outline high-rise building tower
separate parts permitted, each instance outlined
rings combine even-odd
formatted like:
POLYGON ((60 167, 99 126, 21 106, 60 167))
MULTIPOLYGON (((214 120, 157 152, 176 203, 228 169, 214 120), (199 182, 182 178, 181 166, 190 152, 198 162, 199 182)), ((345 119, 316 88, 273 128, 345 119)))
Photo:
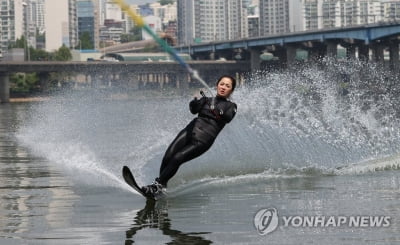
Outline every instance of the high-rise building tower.
POLYGON ((318 29, 320 25, 321 27, 322 25, 322 16, 320 16, 320 13, 322 13, 322 1, 314 0, 303 0, 303 14, 304 12, 303 18, 303 22, 304 30, 311 30, 318 29))
POLYGON ((94 49, 99 47, 99 0, 61 0, 53 1, 45 0, 45 22, 46 44, 46 51, 53 51, 64 45, 70 48, 75 48, 81 46, 80 38, 83 33, 88 33, 94 49))
POLYGON ((81 43, 85 34, 90 40, 91 46, 94 50, 99 48, 99 28, 100 30, 99 21, 99 15, 98 17, 99 8, 98 1, 94 0, 76 0, 76 20, 78 37, 81 43))
POLYGON ((0 50, 4 51, 8 49, 8 46, 24 36, 27 41, 27 45, 36 48, 36 34, 38 30, 40 34, 44 32, 44 0, 2 0, 0 3, 0 15, 1 19, 0 24, 0 50))
POLYGON ((283 33, 289 32, 289 0, 260 0, 260 35, 263 36, 274 34, 283 33))
POLYGON ((300 0, 260 0, 260 4, 259 8, 260 14, 260 35, 263 36, 292 32, 296 31, 300 31, 304 29, 303 24, 302 1, 300 0))
POLYGON ((3 52, 7 50, 9 45, 15 41, 22 36, 26 36, 25 27, 26 25, 25 20, 27 4, 24 0, 2 0, 0 3, 0 14, 1 18, 0 25, 0 50, 3 52))
MULTIPOLYGON (((74 48, 78 46, 79 44, 79 39, 77 25, 77 21, 76 4, 76 0, 69 0, 68 5, 69 5, 68 16, 68 20, 69 26, 68 30, 69 40, 69 48, 74 48)), ((45 0, 47 1, 49 0, 45 0)))
POLYGON ((45 29, 46 43, 45 47, 46 51, 53 51, 58 49, 63 45, 69 47, 73 47, 76 42, 76 30, 75 26, 76 14, 75 10, 76 8, 75 0, 62 0, 52 1, 46 0, 44 9, 45 13, 45 29))
POLYGON ((190 44, 198 42, 207 42, 221 40, 228 40, 248 37, 247 9, 243 5, 242 0, 205 0, 201 1, 187 0, 178 1, 178 40, 180 44, 190 44))
POLYGON ((45 0, 30 0, 31 6, 31 16, 32 22, 35 27, 40 34, 43 34, 45 26, 44 25, 44 8, 45 0))
MULTIPOLYGON (((133 21, 127 16, 113 0, 100 0, 102 1, 100 5, 101 5, 100 10, 101 14, 100 17, 100 21, 99 25, 104 26, 106 22, 110 22, 111 21, 116 22, 120 22, 123 28, 122 33, 128 33, 130 30, 134 25, 133 21)), ((135 11, 137 10, 137 6, 135 5, 130 5, 131 9, 135 11)))
POLYGON ((182 1, 178 1, 177 9, 178 21, 178 43, 181 44, 186 45, 193 44, 194 42, 194 1, 192 0, 180 0, 182 1))
POLYGON ((228 22, 227 23, 227 39, 237 39, 244 38, 248 37, 248 32, 247 7, 248 6, 243 3, 243 0, 229 0, 225 3, 227 14, 227 18, 228 22))
POLYGON ((22 0, 23 12, 23 34, 27 40, 27 45, 30 47, 36 47, 36 13, 35 9, 36 5, 36 1, 34 0, 24 0, 23 2, 22 0))
POLYGON ((341 27, 352 26, 356 25, 376 23, 381 21, 385 21, 385 7, 389 1, 381 0, 326 0, 322 1, 316 0, 303 0, 303 11, 304 15, 303 17, 304 29, 308 30, 341 27))
POLYGON ((400 19, 400 1, 398 0, 383 0, 383 12, 384 20, 387 21, 399 21, 400 19))

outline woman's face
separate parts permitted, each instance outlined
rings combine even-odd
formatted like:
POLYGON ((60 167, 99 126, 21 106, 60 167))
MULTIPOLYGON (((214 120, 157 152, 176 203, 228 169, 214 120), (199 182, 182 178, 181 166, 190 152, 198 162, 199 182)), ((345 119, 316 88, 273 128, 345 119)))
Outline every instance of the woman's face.
POLYGON ((221 97, 228 98, 232 92, 232 83, 231 79, 227 77, 224 77, 218 82, 217 87, 217 95, 221 97))

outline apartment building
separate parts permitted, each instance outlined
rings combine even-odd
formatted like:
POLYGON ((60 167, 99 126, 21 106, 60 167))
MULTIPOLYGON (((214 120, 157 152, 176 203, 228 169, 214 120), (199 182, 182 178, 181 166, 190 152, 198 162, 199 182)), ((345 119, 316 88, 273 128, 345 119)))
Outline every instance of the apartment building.
POLYGON ((193 44, 194 42, 194 17, 193 19, 194 13, 194 1, 192 0, 179 0, 178 3, 177 7, 178 23, 177 27, 178 29, 178 44, 188 45, 189 44, 193 44))
POLYGON ((26 36, 25 29, 26 23, 25 25, 26 18, 25 20, 26 13, 25 15, 26 9, 26 2, 22 0, 1 0, 0 3, 0 48, 1 52, 5 52, 10 44, 14 42, 17 38, 21 38, 22 35, 26 36))
POLYGON ((247 8, 246 6, 243 2, 243 0, 237 0, 235 1, 226 1, 226 7, 228 24, 227 29, 227 35, 228 39, 235 39, 244 38, 248 37, 248 29, 247 8))
POLYGON ((31 8, 31 19, 33 24, 39 33, 42 34, 44 33, 45 24, 44 19, 44 8, 45 0, 30 0, 31 8))
POLYGON ((400 0, 382 0, 383 10, 383 17, 384 21, 389 21, 387 22, 395 21, 399 21, 400 19, 400 0))
POLYGON ((263 36, 280 33, 285 33, 289 32, 289 0, 260 0, 260 35, 263 36))
POLYGON ((164 5, 164 6, 157 2, 158 3, 154 3, 150 4, 150 8, 154 10, 153 11, 154 16, 159 17, 161 20, 163 25, 167 25, 169 22, 176 21, 177 19, 177 3, 175 2, 172 4, 164 5))
POLYGON ((304 29, 302 18, 303 18, 303 14, 301 10, 303 9, 302 0, 260 0, 259 4, 260 18, 260 35, 262 36, 299 31, 304 29))
POLYGON ((199 42, 206 42, 222 40, 226 40, 249 37, 248 36, 247 8, 243 8, 243 0, 203 0, 199 1, 189 0, 185 0, 181 1, 178 1, 178 39, 180 44, 189 44, 199 42))
POLYGON ((308 30, 328 28, 343 27, 357 25, 377 23, 382 22, 399 19, 400 17, 400 0, 394 0, 389 1, 381 0, 306 0, 302 0, 303 8, 303 22, 304 30, 308 30))

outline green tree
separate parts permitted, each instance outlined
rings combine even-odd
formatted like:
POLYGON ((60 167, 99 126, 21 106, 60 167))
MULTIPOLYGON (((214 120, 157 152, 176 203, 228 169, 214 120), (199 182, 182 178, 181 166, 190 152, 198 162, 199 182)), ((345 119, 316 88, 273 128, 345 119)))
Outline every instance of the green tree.
POLYGON ((136 41, 135 38, 135 36, 131 34, 121 34, 120 39, 121 39, 121 43, 125 43, 129 42, 136 41))
POLYGON ((32 61, 45 61, 50 60, 51 54, 45 51, 46 50, 39 49, 35 49, 32 47, 30 47, 30 57, 32 61))
MULTIPOLYGON (((26 59, 28 58, 28 51, 27 47, 28 43, 27 40, 23 34, 18 40, 17 38, 15 42, 11 43, 8 45, 8 49, 19 48, 24 49, 25 60, 26 59)), ((29 51, 31 51, 32 47, 29 47, 29 51)))
POLYGON ((38 90, 38 81, 39 81, 38 77, 36 73, 15 73, 17 74, 12 74, 10 77, 10 88, 11 92, 18 93, 26 93, 33 92, 37 90, 38 90))
POLYGON ((134 26, 130 31, 129 33, 133 36, 132 41, 137 41, 142 40, 142 28, 138 26, 134 26))
POLYGON ((77 47, 74 48, 78 49, 94 49, 94 44, 91 37, 89 32, 85 32, 79 37, 80 43, 78 43, 77 47))
POLYGON ((19 39, 17 38, 15 42, 11 43, 8 45, 8 49, 17 48, 25 48, 27 44, 27 42, 25 36, 22 35, 19 39))
POLYGON ((36 42, 39 43, 45 43, 46 39, 45 37, 45 33, 40 34, 40 33, 37 29, 36 36, 36 42))
POLYGON ((58 49, 55 53, 54 55, 54 59, 58 61, 67 61, 72 59, 72 55, 68 47, 66 47, 63 43, 63 46, 58 49))

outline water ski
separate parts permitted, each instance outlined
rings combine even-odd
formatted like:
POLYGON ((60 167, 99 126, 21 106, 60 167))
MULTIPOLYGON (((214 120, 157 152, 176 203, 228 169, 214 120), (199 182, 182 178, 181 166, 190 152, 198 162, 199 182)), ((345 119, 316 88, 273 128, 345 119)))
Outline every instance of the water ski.
POLYGON ((147 199, 153 200, 157 200, 160 199, 166 195, 163 193, 160 194, 155 196, 151 196, 147 195, 143 192, 141 188, 137 183, 132 173, 129 168, 130 167, 124 166, 122 172, 125 182, 147 199))

